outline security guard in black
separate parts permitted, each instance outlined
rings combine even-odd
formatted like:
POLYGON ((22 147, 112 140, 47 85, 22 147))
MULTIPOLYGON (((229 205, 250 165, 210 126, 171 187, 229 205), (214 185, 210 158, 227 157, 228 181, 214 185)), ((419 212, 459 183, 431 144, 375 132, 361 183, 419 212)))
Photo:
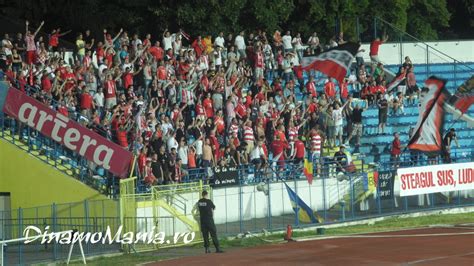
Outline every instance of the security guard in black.
POLYGON ((219 246, 219 244, 216 231, 216 227, 214 223, 213 214, 214 209, 215 211, 215 206, 212 201, 208 199, 208 195, 207 191, 202 191, 202 197, 197 203, 199 209, 201 230, 203 236, 205 251, 207 253, 211 253, 209 246, 209 234, 210 234, 214 245, 216 249, 216 253, 221 253, 222 251, 219 246))

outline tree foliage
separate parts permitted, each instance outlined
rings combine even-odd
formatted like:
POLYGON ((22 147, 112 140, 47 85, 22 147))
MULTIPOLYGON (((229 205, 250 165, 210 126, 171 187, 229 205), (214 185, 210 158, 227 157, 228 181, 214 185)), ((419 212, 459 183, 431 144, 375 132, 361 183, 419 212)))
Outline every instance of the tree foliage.
POLYGON ((407 13, 409 18, 409 22, 407 25, 407 29, 412 35, 417 36, 425 40, 434 40, 438 39, 438 34, 437 30, 449 27, 449 22, 451 14, 448 12, 446 0, 434 0, 430 1, 424 0, 413 0, 409 8, 407 13))
MULTIPOLYGON (((462 37, 473 37, 474 20, 472 15, 474 11, 473 0, 327 0, 147 0, 137 0, 131 1, 117 0, 3 0, 2 15, 21 20, 46 21, 46 29, 61 26, 78 32, 87 28, 100 33, 102 28, 117 30, 122 27, 143 34, 147 33, 158 34, 167 28, 173 31, 183 28, 192 35, 207 34, 215 35, 219 32, 234 33, 244 29, 252 30, 261 29, 271 33, 276 29, 283 30, 290 29, 294 32, 300 32, 306 37, 313 32, 317 31, 323 41, 335 35, 340 30, 344 31, 346 39, 358 40, 359 34, 365 42, 373 37, 374 16, 380 17, 389 22, 402 31, 406 31, 420 39, 429 40, 444 38, 446 31, 452 37, 456 37, 458 31, 462 37), (464 25, 457 14, 463 15, 465 19, 464 25)), ((388 24, 378 23, 378 33, 394 31, 388 24)))

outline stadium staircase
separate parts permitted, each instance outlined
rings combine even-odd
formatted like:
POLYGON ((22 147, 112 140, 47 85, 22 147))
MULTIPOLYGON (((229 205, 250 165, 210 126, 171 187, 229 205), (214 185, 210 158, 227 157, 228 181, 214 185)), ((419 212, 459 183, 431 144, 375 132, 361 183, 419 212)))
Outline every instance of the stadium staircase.
POLYGON ((2 112, 0 112, 0 138, 14 145, 23 151, 29 154, 61 172, 82 182, 104 194, 114 195, 118 190, 118 183, 116 184, 112 178, 108 180, 108 174, 102 167, 96 167, 91 171, 91 163, 76 153, 72 152, 65 147, 44 136, 27 126, 21 125, 13 119, 8 117, 2 112))
POLYGON ((176 207, 176 197, 173 197, 173 199, 170 199, 170 202, 167 202, 163 199, 161 199, 157 200, 157 206, 163 208, 163 210, 167 212, 166 216, 175 217, 188 227, 189 230, 194 232, 199 231, 199 224, 194 220, 190 218, 186 215, 186 210, 181 209, 183 208, 176 207))

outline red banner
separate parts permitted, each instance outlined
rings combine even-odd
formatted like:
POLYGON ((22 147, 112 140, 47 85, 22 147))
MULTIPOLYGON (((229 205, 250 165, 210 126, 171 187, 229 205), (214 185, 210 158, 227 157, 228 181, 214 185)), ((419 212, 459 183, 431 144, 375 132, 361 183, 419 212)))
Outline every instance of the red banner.
POLYGON ((9 89, 3 109, 3 112, 47 136, 71 150, 76 152, 90 161, 120 177, 127 177, 132 157, 132 153, 92 131, 63 115, 51 109, 20 91, 15 89, 9 89))

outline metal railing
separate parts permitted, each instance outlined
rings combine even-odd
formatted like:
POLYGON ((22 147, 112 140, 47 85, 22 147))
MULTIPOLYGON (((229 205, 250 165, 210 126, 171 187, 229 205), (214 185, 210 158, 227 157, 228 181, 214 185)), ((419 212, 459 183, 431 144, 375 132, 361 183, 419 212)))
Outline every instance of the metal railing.
MULTIPOLYGON (((464 62, 456 59, 423 41, 401 29, 389 22, 379 17, 375 17, 374 20, 374 38, 378 37, 378 26, 380 29, 380 24, 382 24, 382 26, 388 26, 392 29, 398 33, 400 43, 404 42, 403 41, 403 37, 407 36, 408 37, 413 40, 422 44, 427 47, 426 52, 427 50, 427 54, 429 54, 429 49, 444 56, 445 57, 456 64, 460 64, 464 66, 469 69, 474 71, 474 68, 473 68, 464 62)), ((430 63, 427 60, 426 64, 430 63)), ((401 63, 404 62, 402 58, 401 63)))
MULTIPOLYGON (((314 179, 310 185, 305 176, 286 169, 281 171, 279 167, 268 169, 269 173, 278 175, 277 180, 267 179, 254 180, 241 178, 237 184, 224 187, 215 187, 212 191, 212 199, 217 206, 214 217, 220 235, 232 235, 248 232, 259 232, 263 230, 282 230, 289 224, 298 227, 315 226, 315 224, 301 221, 288 197, 287 184, 301 200, 305 202, 322 220, 322 224, 329 224, 397 214, 449 208, 467 206, 474 206, 474 190, 437 193, 417 196, 399 197, 396 180, 393 174, 397 167, 411 166, 413 162, 402 157, 397 164, 367 165, 350 174, 337 171, 334 165, 321 166, 320 177, 314 179)), ((146 204, 137 204, 132 213, 140 213, 140 215, 126 217, 121 222, 119 201, 112 201, 113 207, 103 201, 85 201, 68 204, 56 204, 34 208, 22 209, 0 212, 0 234, 5 239, 9 239, 22 237, 23 231, 29 224, 43 229, 50 225, 50 231, 58 231, 76 229, 82 232, 104 232, 109 225, 113 231, 123 224, 135 224, 137 229, 144 230, 151 227, 159 222, 170 233, 182 230, 183 226, 177 217, 161 212, 157 220, 151 216, 151 210, 147 216, 146 204), (107 213, 110 208, 115 209, 115 214, 107 213)), ((18 243, 5 249, 5 257, 8 264, 27 264, 38 262, 65 260, 69 248, 59 244, 46 245, 18 243)), ((86 256, 122 251, 120 245, 85 244, 84 249, 86 256)), ((181 200, 187 211, 184 215, 188 214, 195 202, 181 200)), ((419 159, 418 165, 434 163, 419 159)), ((182 199, 190 198, 183 194, 182 199)), ((299 213, 303 208, 297 208, 299 213)))
POLYGON ((403 64, 405 56, 408 56, 412 59, 415 66, 414 72, 419 80, 419 75, 426 75, 426 77, 434 75, 452 82, 448 82, 447 87, 450 89, 455 89, 464 81, 466 76, 471 76, 474 72, 474 68, 472 63, 468 63, 453 57, 442 51, 434 46, 429 44, 422 40, 408 33, 389 22, 376 16, 373 21, 374 38, 380 37, 384 34, 390 35, 390 42, 399 47, 397 52, 400 59, 399 64, 403 64), (406 51, 409 44, 413 46, 411 50, 416 49, 416 53, 411 52, 411 54, 406 51))

